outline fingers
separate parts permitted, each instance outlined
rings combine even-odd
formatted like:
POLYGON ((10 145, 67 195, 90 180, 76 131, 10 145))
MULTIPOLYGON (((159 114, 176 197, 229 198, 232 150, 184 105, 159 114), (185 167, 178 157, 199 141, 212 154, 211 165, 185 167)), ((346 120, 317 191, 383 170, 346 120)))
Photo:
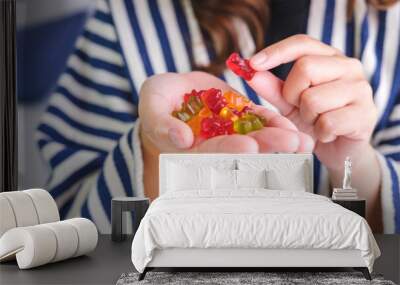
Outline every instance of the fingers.
POLYGON ((252 108, 256 114, 261 116, 266 119, 268 127, 273 127, 297 131, 297 128, 295 124, 285 117, 273 111, 267 109, 263 107, 256 105, 255 104, 252 108))
POLYGON ((296 125, 287 118, 277 113, 259 106, 254 106, 255 113, 265 118, 267 122, 267 127, 260 131, 254 133, 254 136, 259 144, 260 152, 311 152, 314 147, 314 140, 308 135, 304 133, 298 132, 296 125), (290 131, 286 133, 284 130, 290 131), (279 129, 284 132, 278 131, 279 129))
POLYGON ((161 116, 156 124, 150 125, 142 119, 141 120, 142 133, 147 136, 156 147, 160 150, 168 152, 177 150, 190 148, 193 144, 194 140, 194 136, 192 131, 188 125, 182 121, 171 116, 161 116))
POLYGON ((163 112, 157 113, 157 105, 165 105, 164 99, 160 98, 156 105, 156 95, 149 99, 140 101, 138 109, 147 111, 140 112, 141 124, 141 130, 142 134, 147 136, 150 141, 160 150, 171 151, 177 149, 189 148, 193 143, 194 138, 191 129, 186 123, 171 116, 169 112, 163 112))
POLYGON ((301 119, 308 124, 313 124, 319 115, 332 110, 344 107, 344 106, 355 103, 359 100, 364 100, 369 93, 369 87, 367 81, 348 82, 350 81, 334 81, 328 83, 319 85, 305 90, 300 97, 300 105, 299 110, 301 119))
POLYGON ((300 100, 300 94, 305 90, 311 86, 315 86, 325 82, 329 82, 335 80, 344 79, 348 80, 355 79, 363 79, 364 77, 363 69, 361 63, 356 59, 337 56, 317 56, 314 55, 310 56, 306 56, 302 57, 296 61, 287 78, 283 86, 282 93, 285 100, 292 105, 299 106, 300 100))
POLYGON ((277 113, 259 106, 252 106, 255 113, 265 118, 267 122, 267 126, 261 130, 248 133, 247 135, 239 135, 219 136, 206 140, 199 141, 191 151, 198 152, 214 152, 237 153, 277 152, 308 152, 312 151, 314 144, 313 140, 307 135, 298 132, 296 127, 291 121, 277 113))
POLYGON ((180 107, 183 98, 183 94, 193 89, 184 79, 182 75, 175 73, 165 73, 152 76, 145 81, 142 85, 139 94, 140 99, 139 102, 139 109, 140 115, 148 115, 148 120, 153 113, 162 114, 170 114, 174 110, 180 107), (171 90, 166 89, 170 86, 171 90), (176 84, 178 82, 181 84, 176 84))
POLYGON ((189 148, 193 145, 194 137, 190 127, 185 123, 171 116, 172 111, 180 109, 184 94, 193 89, 199 90, 214 87, 224 90, 232 90, 227 84, 218 78, 209 74, 202 72, 191 72, 185 74, 167 73, 154 76, 146 80, 142 87, 140 92, 139 111, 139 115, 141 119, 141 131, 160 151, 175 151, 189 148))
POLYGON ((313 152, 315 146, 315 142, 313 138, 309 135, 307 134, 302 132, 298 132, 300 143, 297 152, 313 152))
POLYGON ((318 55, 331 56, 341 54, 338 50, 306 35, 296 35, 287 38, 264 49, 253 56, 250 60, 250 64, 255 70, 259 71, 268 70, 285 63, 294 61, 303 56, 310 55, 318 55))
POLYGON ((374 112, 366 113, 363 107, 355 105, 351 105, 346 107, 324 113, 318 119, 315 124, 315 134, 318 140, 324 143, 328 143, 334 141, 339 136, 345 136, 348 138, 358 140, 364 140, 369 138, 374 124, 370 124, 374 119, 374 112))
POLYGON ((290 113, 293 108, 293 106, 287 102, 285 100, 282 96, 283 81, 278 78, 268 71, 260 72, 255 73, 254 77, 248 83, 254 90, 257 94, 273 105, 278 109, 281 114, 286 115, 290 113))
POLYGON ((190 147, 193 143, 194 138, 191 129, 183 122, 171 116, 173 110, 178 109, 182 101, 182 96, 187 90, 184 84, 174 86, 174 91, 167 94, 162 93, 165 87, 171 85, 171 82, 176 82, 183 81, 180 75, 172 73, 165 73, 165 74, 153 76, 146 80, 142 86, 140 91, 139 110, 139 116, 141 119, 141 131, 159 150, 166 151, 171 151, 190 147))
POLYGON ((219 136, 206 140, 199 144, 193 147, 189 152, 200 153, 258 153, 259 147, 257 141, 253 138, 249 136, 243 135, 226 135, 224 136, 219 136))
POLYGON ((273 127, 267 127, 260 130, 249 133, 248 136, 253 137, 257 142, 259 146, 259 152, 312 152, 314 145, 312 138, 305 134, 295 131, 291 130, 287 130, 273 127))

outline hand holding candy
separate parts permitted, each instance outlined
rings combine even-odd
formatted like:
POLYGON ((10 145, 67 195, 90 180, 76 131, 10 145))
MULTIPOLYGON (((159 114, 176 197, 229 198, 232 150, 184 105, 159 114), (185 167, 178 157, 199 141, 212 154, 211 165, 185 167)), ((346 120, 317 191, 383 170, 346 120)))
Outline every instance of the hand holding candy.
MULTIPOLYGON (((342 162, 346 156, 351 156, 353 160, 363 161, 367 158, 371 158, 367 164, 376 165, 376 151, 371 144, 371 138, 377 119, 377 110, 373 98, 372 90, 362 65, 357 59, 347 57, 338 50, 306 35, 295 35, 273 44, 260 51, 250 59, 251 66, 258 71, 249 83, 258 95, 276 107, 281 114, 293 122, 299 130, 308 134, 317 142, 314 152, 322 163, 330 170, 342 168, 342 162), (284 82, 269 71, 270 70, 287 62, 294 62, 284 82)), ((337 176, 342 175, 341 171, 337 171, 337 176)))
MULTIPOLYGON (((159 152, 202 152, 215 153, 219 152, 230 153, 286 152, 293 152, 312 151, 313 143, 309 137, 298 131, 290 121, 277 113, 253 104, 246 98, 237 94, 224 82, 215 76, 202 72, 191 72, 183 74, 169 73, 156 75, 146 80, 141 89, 139 102, 140 136, 144 153, 150 153, 156 157, 159 152), (204 128, 214 134, 227 133, 230 135, 218 135, 208 138, 201 134, 201 120, 215 115, 232 122, 232 118, 238 118, 248 113, 253 113, 269 122, 261 128, 243 135, 236 133, 232 124, 233 134, 229 134, 231 132, 228 123, 224 124, 220 120, 215 123, 206 121, 204 128), (201 97, 203 93, 198 90, 208 90, 212 87, 222 91, 222 95, 226 101, 217 96, 219 104, 213 111, 217 111, 221 107, 218 114, 214 113, 208 108, 198 110, 199 102, 195 100, 190 101, 190 96, 196 94, 201 97), (170 114, 182 108, 182 103, 189 103, 194 105, 185 109, 190 118, 186 122, 170 114), (192 94, 191 89, 197 90, 192 94), (190 94, 184 96, 185 92, 190 94)), ((252 126, 257 127, 257 120, 252 126)), ((215 100, 210 99, 211 104, 215 100)))

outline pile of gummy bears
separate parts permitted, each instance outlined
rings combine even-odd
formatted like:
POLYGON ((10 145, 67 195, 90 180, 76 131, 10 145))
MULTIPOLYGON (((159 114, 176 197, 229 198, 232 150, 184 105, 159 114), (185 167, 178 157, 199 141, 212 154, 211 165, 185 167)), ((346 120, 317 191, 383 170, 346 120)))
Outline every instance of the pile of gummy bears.
MULTIPOLYGON (((184 101, 181 106, 180 110, 174 111, 172 115, 188 124, 192 130, 195 136, 199 136, 206 139, 220 135, 229 135, 234 133, 245 134, 263 128, 267 121, 262 117, 254 113, 251 107, 252 103, 245 97, 232 91, 227 91, 223 93, 220 89, 212 88, 207 90, 192 90, 190 93, 184 94, 184 101)), ((255 72, 249 65, 247 60, 241 58, 238 54, 234 53, 227 59, 227 65, 233 72, 247 80, 251 79, 255 72)))

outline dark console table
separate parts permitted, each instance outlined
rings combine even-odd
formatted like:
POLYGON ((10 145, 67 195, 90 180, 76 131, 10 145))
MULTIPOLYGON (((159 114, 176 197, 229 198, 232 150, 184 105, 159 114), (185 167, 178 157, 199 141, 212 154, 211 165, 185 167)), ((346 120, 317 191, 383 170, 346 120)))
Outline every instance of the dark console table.
MULTIPOLYGON (((132 236, 128 236, 123 242, 111 242, 111 235, 101 235, 96 250, 88 255, 28 270, 19 270, 15 262, 4 263, 0 264, 0 285, 41 284, 115 284, 122 273, 135 271, 131 262, 130 255, 132 236)), ((400 283, 400 235, 376 235, 376 239, 382 252, 382 256, 375 262, 374 272, 379 273, 384 275, 385 279, 392 280, 396 283, 400 283)))

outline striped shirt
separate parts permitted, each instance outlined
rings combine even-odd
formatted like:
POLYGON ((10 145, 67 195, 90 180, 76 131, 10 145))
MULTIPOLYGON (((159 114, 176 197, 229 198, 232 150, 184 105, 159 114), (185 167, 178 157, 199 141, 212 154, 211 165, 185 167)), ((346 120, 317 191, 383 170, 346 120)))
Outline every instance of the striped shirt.
MULTIPOLYGON (((38 130, 37 140, 42 153, 52 170, 48 186, 50 192, 58 203, 62 217, 84 216, 95 222, 100 232, 109 233, 111 216, 110 201, 113 196, 143 196, 143 164, 138 129, 138 92, 142 83, 151 75, 166 72, 187 72, 192 70, 192 63, 203 65, 210 62, 211 55, 205 44, 203 37, 189 0, 99 0, 94 13, 87 22, 55 90, 38 130)), ((374 92, 374 100, 378 109, 379 120, 373 135, 372 143, 379 157, 382 176, 381 187, 382 213, 385 233, 400 233, 400 193, 399 189, 400 157, 400 2, 385 11, 379 11, 367 6, 365 0, 357 0, 351 22, 346 19, 346 0, 315 0, 310 2, 307 29, 307 34, 343 51, 346 55, 360 59, 374 92)), ((255 94, 243 80, 226 70, 222 75, 222 79, 256 103, 272 108, 270 104, 255 94)), ((236 27, 241 34, 240 51, 247 58, 254 53, 255 46, 248 28, 243 22, 237 21, 236 27)), ((315 159, 315 185, 316 193, 328 195, 329 191, 329 181, 327 169, 315 159)))

